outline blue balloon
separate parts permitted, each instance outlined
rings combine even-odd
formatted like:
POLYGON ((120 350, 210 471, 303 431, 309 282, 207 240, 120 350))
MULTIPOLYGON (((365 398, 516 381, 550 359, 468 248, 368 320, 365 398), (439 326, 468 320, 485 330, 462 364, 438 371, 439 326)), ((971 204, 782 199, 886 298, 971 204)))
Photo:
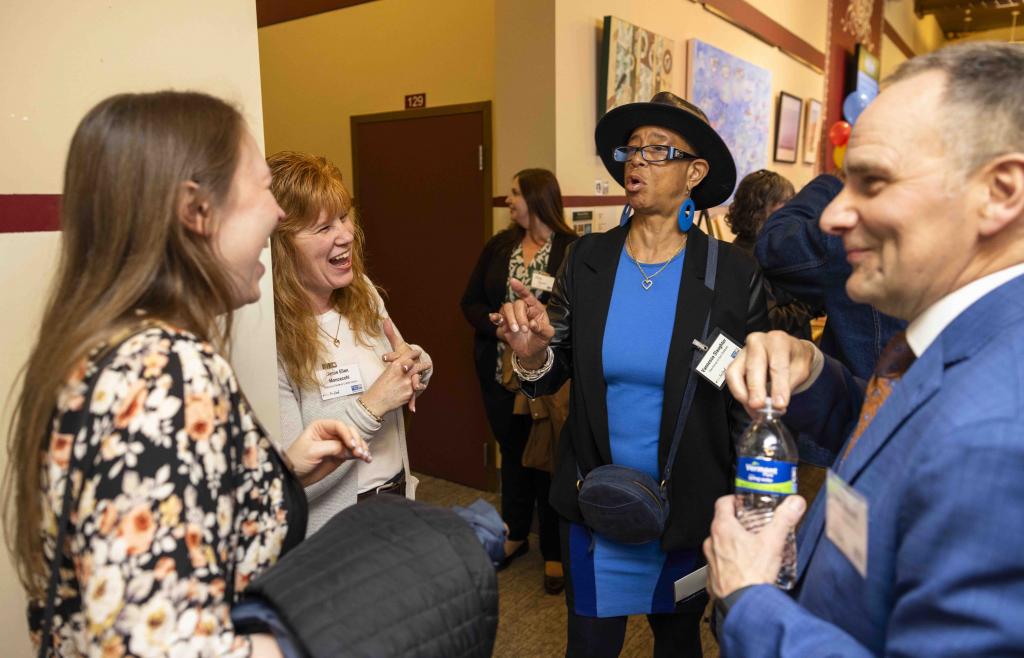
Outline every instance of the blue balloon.
POLYGON ((854 91, 845 98, 842 108, 844 117, 851 125, 855 123, 857 119, 871 101, 871 97, 867 92, 861 91, 854 91))

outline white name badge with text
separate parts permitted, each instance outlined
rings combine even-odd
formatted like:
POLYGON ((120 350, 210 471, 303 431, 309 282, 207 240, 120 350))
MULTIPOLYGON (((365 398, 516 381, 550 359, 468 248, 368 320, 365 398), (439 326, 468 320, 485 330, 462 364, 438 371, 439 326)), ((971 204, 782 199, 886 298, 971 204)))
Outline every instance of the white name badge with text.
POLYGON ((675 601, 680 602, 693 596, 705 590, 707 585, 707 567, 706 565, 698 569, 675 581, 674 586, 675 601))
POLYGON ((724 384, 726 371, 739 354, 741 347, 738 343, 730 338, 720 330, 716 330, 710 342, 704 355, 699 362, 696 369, 697 373, 721 390, 724 384))
POLYGON ((826 489, 826 536, 854 566, 863 578, 867 576, 868 542, 868 503, 866 498, 845 482, 830 469, 827 474, 826 489))
POLYGON ((363 392, 364 388, 360 372, 357 364, 338 365, 333 362, 323 363, 317 374, 320 381, 321 396, 324 401, 363 392))
POLYGON ((551 292, 555 281, 555 277, 543 272, 534 272, 532 276, 530 287, 535 290, 539 290, 543 292, 551 292))

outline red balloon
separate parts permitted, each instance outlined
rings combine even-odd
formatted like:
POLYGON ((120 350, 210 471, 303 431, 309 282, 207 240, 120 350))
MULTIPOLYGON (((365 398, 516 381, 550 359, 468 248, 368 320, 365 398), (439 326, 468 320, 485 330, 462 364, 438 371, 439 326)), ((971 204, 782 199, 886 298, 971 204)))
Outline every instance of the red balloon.
POLYGON ((841 120, 831 126, 828 134, 830 142, 835 146, 843 146, 847 144, 851 133, 852 127, 847 121, 841 120))

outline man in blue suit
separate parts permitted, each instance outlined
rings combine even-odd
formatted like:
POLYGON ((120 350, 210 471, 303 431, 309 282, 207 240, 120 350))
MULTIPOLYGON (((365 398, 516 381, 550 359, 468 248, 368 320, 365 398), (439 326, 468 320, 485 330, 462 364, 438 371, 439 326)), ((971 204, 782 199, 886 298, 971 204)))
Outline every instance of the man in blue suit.
POLYGON ((856 123, 846 156, 848 184, 822 215, 821 228, 842 238, 852 272, 846 284, 850 297, 910 323, 887 347, 867 386, 813 346, 779 333, 753 334, 727 375, 731 391, 749 410, 762 407, 768 381, 774 406, 788 408, 786 423, 836 456, 827 484, 799 530, 797 589, 792 597, 773 587, 786 534, 803 511, 803 501, 794 495, 780 507, 773 522, 755 536, 735 520, 732 497, 720 498, 706 551, 710 567, 709 584, 723 620, 718 631, 724 656, 1024 656, 1024 82, 1024 46, 978 42, 948 48, 906 62, 856 123))

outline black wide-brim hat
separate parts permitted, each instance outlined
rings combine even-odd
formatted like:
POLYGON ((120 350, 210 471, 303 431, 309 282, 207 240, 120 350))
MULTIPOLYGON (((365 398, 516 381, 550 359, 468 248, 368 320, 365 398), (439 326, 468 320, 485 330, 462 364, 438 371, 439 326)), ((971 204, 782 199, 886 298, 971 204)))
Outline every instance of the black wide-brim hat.
POLYGON ((708 175, 690 192, 697 210, 715 207, 727 200, 735 188, 737 175, 734 160, 726 144, 712 127, 703 111, 695 105, 669 92, 662 91, 656 94, 650 101, 626 104, 612 109, 599 120, 595 132, 595 139, 598 152, 607 170, 618 183, 624 186, 624 164, 614 159, 614 149, 627 144, 633 131, 640 126, 653 125, 670 129, 681 135, 693 148, 698 156, 709 163, 708 175))

